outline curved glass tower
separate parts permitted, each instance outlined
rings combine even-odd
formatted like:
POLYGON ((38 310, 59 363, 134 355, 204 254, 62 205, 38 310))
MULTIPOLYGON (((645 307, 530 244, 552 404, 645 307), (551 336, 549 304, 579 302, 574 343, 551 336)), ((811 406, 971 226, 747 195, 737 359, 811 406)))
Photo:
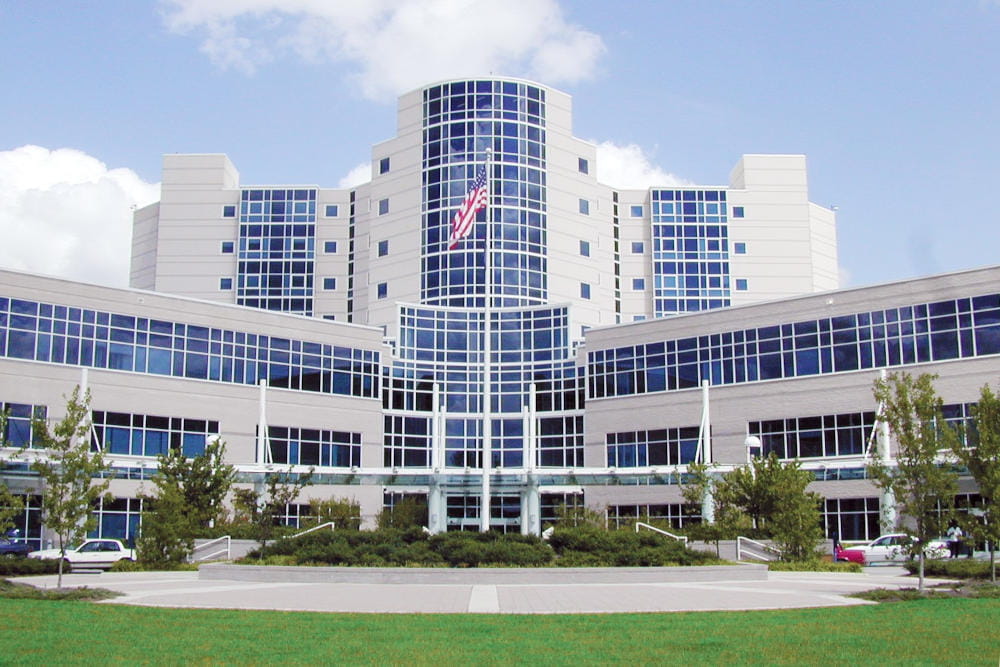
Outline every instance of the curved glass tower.
POLYGON ((425 304, 483 308, 489 286, 495 307, 516 307, 539 304, 546 301, 546 231, 545 90, 537 85, 505 80, 472 80, 439 84, 423 89, 423 240, 421 299, 425 304), (481 211, 471 234, 454 250, 448 250, 451 219, 463 198, 476 171, 489 158, 490 201, 486 211, 481 211), (491 276, 486 275, 485 247, 489 244, 491 276))
POLYGON ((444 528, 528 529, 532 520, 525 514, 529 506, 537 508, 537 489, 531 497, 529 472, 540 466, 574 467, 583 464, 582 419, 583 384, 578 379, 568 306, 548 304, 546 124, 546 89, 531 83, 502 78, 444 82, 422 89, 422 184, 420 304, 400 304, 396 359, 384 384, 385 432, 384 464, 390 468, 434 468, 441 483, 430 490, 431 523, 444 528), (488 165, 488 206, 479 212, 469 235, 449 250, 451 220, 466 195, 473 177, 483 165, 488 165), (487 523, 481 508, 485 502, 493 506, 487 523), (542 430, 536 439, 529 430, 542 430))

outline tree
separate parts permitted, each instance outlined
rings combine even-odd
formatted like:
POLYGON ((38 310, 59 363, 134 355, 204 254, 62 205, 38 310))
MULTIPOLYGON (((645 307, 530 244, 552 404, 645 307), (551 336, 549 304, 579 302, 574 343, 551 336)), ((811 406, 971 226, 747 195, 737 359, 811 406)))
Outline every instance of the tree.
POLYGON ((597 508, 581 504, 575 504, 560 503, 555 510, 556 523, 561 528, 589 526, 599 528, 603 530, 607 529, 607 507, 597 508))
POLYGON ((324 500, 310 498, 309 502, 311 514, 305 525, 308 527, 321 525, 332 521, 336 529, 359 530, 361 525, 361 512, 360 503, 353 499, 343 498, 335 498, 324 500))
POLYGON ((715 485, 716 516, 726 522, 738 525, 740 511, 749 517, 757 535, 770 537, 780 551, 782 560, 797 561, 814 558, 817 546, 822 537, 821 514, 820 509, 821 497, 817 494, 805 491, 814 478, 810 472, 801 470, 799 460, 783 462, 773 452, 766 457, 756 459, 725 474, 715 485))
POLYGON ((730 503, 720 505, 715 496, 715 488, 717 481, 717 475, 713 473, 710 465, 699 461, 688 465, 685 484, 681 486, 682 495, 688 505, 699 506, 704 513, 705 502, 711 502, 714 515, 710 521, 703 516, 701 522, 693 525, 685 530, 689 537, 715 544, 717 557, 721 557, 721 541, 725 539, 733 539, 742 532, 748 531, 752 525, 749 517, 738 507, 730 503))
POLYGON ((287 471, 271 472, 265 473, 262 488, 238 489, 234 490, 234 508, 250 523, 254 537, 260 546, 260 553, 263 558, 263 550, 274 535, 274 528, 278 523, 288 504, 293 503, 304 488, 312 483, 313 469, 301 474, 294 474, 290 466, 287 471))
POLYGON ((72 542, 82 540, 97 524, 91 508, 105 493, 110 483, 110 478, 94 481, 109 469, 101 451, 91 451, 90 432, 91 428, 90 397, 89 390, 81 397, 80 388, 76 387, 67 402, 65 416, 53 425, 41 417, 34 417, 32 424, 35 445, 44 455, 32 462, 30 468, 39 475, 44 485, 41 502, 42 518, 44 525, 57 536, 60 552, 58 584, 60 588, 66 549, 72 542))
POLYGON ((157 456, 158 468, 152 479, 157 491, 154 496, 143 496, 142 530, 138 543, 140 560, 161 565, 173 565, 184 561, 193 550, 195 536, 201 529, 212 527, 223 511, 223 504, 235 478, 235 468, 225 463, 225 444, 220 438, 212 438, 207 443, 203 453, 191 458, 186 458, 179 447, 157 456))
POLYGON ((941 534, 948 516, 939 511, 940 506, 953 507, 957 475, 948 465, 947 454, 955 449, 958 438, 956 430, 944 420, 941 401, 933 387, 934 374, 922 374, 915 378, 906 373, 895 373, 876 380, 872 391, 881 408, 876 421, 886 424, 896 444, 895 463, 877 458, 867 468, 877 487, 892 492, 898 509, 910 519, 912 541, 908 548, 910 555, 919 559, 919 591, 923 590, 925 557, 924 546, 941 534))
MULTIPOLYGON (((4 535, 11 529, 15 527, 14 519, 23 512, 23 503, 21 497, 11 492, 5 480, 0 477, 0 536, 4 535)), ((0 411, 0 447, 12 447, 7 441, 7 428, 8 416, 7 411, 0 411)), ((0 476, 7 463, 4 459, 0 458, 0 476)))
POLYGON ((997 509, 997 504, 1000 500, 1000 397, 993 393, 989 386, 985 385, 981 389, 979 401, 971 409, 971 425, 966 431, 966 443, 955 437, 953 444, 953 451, 959 462, 966 467, 978 486, 981 498, 980 515, 972 517, 963 526, 975 540, 987 542, 990 554, 991 581, 996 581, 995 545, 1000 541, 1000 513, 997 509))
POLYGON ((378 515, 376 522, 379 530, 388 529, 403 529, 414 527, 426 526, 428 521, 428 509, 426 500, 422 497, 408 495, 397 501, 391 508, 383 508, 378 515))

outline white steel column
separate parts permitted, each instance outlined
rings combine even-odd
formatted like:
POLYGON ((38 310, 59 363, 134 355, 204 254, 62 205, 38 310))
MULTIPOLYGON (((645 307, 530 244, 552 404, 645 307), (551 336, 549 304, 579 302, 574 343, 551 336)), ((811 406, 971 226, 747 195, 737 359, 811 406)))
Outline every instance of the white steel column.
MULTIPOLYGON (((876 440, 876 456, 881 464, 888 466, 891 458, 891 442, 889 425, 883 418, 884 405, 880 404, 877 411, 876 440)), ((896 507, 896 500, 892 489, 887 487, 882 490, 880 496, 880 525, 883 534, 895 532, 897 520, 896 507)), ((880 373, 880 377, 884 382, 887 376, 884 368, 880 373)))
POLYGON ((523 466, 525 470, 525 483, 520 495, 521 499, 521 533, 525 535, 531 534, 540 535, 540 504, 539 491, 535 477, 535 470, 537 463, 537 417, 535 409, 536 401, 536 385, 532 382, 529 386, 528 401, 524 411, 524 424, 523 429, 524 437, 523 466))
POLYGON ((260 464, 271 462, 271 457, 269 445, 269 437, 266 413, 266 391, 267 387, 266 380, 263 379, 259 381, 259 400, 258 427, 256 447, 256 462, 260 464))
POLYGON ((697 450, 695 460, 707 463, 712 463, 713 457, 711 439, 711 427, 709 403, 709 393, 710 383, 708 379, 703 379, 701 383, 702 395, 702 412, 699 433, 698 449, 697 450))

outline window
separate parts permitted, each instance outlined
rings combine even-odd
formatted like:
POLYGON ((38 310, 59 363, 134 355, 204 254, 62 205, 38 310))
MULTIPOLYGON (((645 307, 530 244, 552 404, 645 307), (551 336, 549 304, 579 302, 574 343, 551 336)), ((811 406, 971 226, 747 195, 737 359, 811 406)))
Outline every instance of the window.
POLYGON ((644 251, 644 243, 640 241, 633 241, 631 245, 631 250, 633 254, 642 254, 644 251))
POLYGON ((338 205, 325 205, 325 217, 338 217, 338 205))
POLYGON ((637 315, 633 316, 633 321, 643 321, 646 319, 646 315, 637 315))
POLYGON ((641 291, 645 289, 645 282, 644 278, 633 278, 632 283, 632 289, 637 291, 641 291))
POLYGON ((744 207, 742 206, 734 206, 732 209, 733 214, 733 218, 744 218, 745 214, 744 207))
POLYGON ((219 287, 220 290, 232 290, 233 284, 233 280, 230 276, 225 278, 220 278, 219 287))
POLYGON ((379 174, 387 173, 390 169, 390 157, 385 157, 380 160, 379 165, 379 174))
POLYGON ((332 314, 324 314, 322 317, 323 320, 331 321, 335 321, 336 319, 336 315, 332 314))
POLYGON ((336 277, 324 277, 323 280, 323 290, 336 290, 336 277))
POLYGON ((582 240, 580 242, 580 253, 582 256, 589 257, 590 255, 590 242, 582 240))
POLYGON ((377 285, 377 299, 383 299, 387 297, 387 283, 383 282, 377 285))
POLYGON ((234 241, 221 241, 221 252, 224 254, 234 254, 234 241))
POLYGON ((746 254, 747 250, 746 249, 746 242, 734 242, 734 254, 746 254))
POLYGON ((578 169, 580 173, 587 174, 589 173, 589 163, 587 159, 583 158, 578 158, 578 169))
POLYGON ((388 240, 380 240, 377 245, 377 253, 380 258, 387 255, 389 251, 389 244, 388 240))
POLYGON ((589 201, 581 198, 579 201, 579 212, 585 215, 589 215, 590 210, 589 201))
POLYGON ((222 214, 224 218, 232 218, 236 217, 236 205, 227 205, 223 207, 223 212, 222 214))
POLYGON ((585 299, 591 299, 591 288, 590 284, 584 283, 580 283, 580 296, 585 299))
POLYGON ((385 198, 378 201, 378 215, 386 215, 389 211, 389 198, 385 198))
POLYGON ((748 283, 747 279, 743 278, 738 278, 735 280, 736 286, 736 291, 748 291, 748 283))
POLYGON ((643 207, 640 205, 631 205, 630 208, 630 213, 631 217, 639 218, 643 217, 643 207))
POLYGON ((329 254, 333 254, 337 252, 337 241, 324 241, 324 253, 329 254))

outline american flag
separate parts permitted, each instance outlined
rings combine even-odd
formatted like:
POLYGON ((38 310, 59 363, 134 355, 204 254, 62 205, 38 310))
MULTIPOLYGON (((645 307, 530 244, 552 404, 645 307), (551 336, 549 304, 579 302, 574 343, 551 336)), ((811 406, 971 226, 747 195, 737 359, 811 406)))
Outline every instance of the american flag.
POLYGON ((449 250, 456 248, 459 242, 469 234, 473 226, 477 212, 487 206, 487 183, 486 166, 481 166, 467 194, 452 221, 449 250))

